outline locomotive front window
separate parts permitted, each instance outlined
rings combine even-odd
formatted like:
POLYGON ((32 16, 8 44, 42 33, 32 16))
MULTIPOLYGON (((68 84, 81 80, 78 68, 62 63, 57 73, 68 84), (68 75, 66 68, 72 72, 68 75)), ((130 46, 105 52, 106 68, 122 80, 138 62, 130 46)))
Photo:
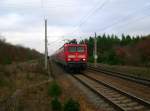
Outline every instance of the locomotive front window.
POLYGON ((77 46, 77 52, 84 52, 84 47, 79 46, 78 48, 77 46))
POLYGON ((68 46, 68 51, 71 52, 76 52, 76 47, 74 46, 70 46, 69 48, 68 46))

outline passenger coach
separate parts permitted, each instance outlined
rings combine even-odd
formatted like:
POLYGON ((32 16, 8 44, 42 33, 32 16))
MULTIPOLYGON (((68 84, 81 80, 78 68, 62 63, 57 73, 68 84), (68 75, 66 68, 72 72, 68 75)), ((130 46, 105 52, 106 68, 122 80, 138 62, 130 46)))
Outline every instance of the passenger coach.
POLYGON ((55 61, 63 65, 65 68, 70 69, 77 69, 82 70, 86 69, 87 65, 87 45, 85 44, 64 44, 63 47, 60 48, 54 55, 54 57, 55 61))

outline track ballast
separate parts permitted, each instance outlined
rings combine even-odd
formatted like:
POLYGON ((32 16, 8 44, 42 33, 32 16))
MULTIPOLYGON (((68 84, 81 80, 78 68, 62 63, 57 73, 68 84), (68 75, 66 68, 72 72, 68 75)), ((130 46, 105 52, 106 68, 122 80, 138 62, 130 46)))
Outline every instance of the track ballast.
POLYGON ((115 110, 128 111, 149 111, 150 107, 150 103, 139 98, 133 95, 123 91, 115 87, 108 84, 95 79, 84 74, 79 74, 77 75, 77 74, 72 76, 75 78, 87 87, 92 91, 98 95, 111 104, 117 109, 115 110))

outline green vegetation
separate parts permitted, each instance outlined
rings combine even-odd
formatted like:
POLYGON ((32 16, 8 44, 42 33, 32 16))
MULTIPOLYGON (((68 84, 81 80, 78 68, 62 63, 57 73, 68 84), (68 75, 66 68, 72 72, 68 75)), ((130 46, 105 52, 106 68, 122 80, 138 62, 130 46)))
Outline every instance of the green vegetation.
POLYGON ((10 72, 3 66, 0 65, 0 87, 7 86, 9 85, 8 78, 10 76, 10 72))
POLYGON ((53 98, 51 101, 51 107, 53 111, 61 111, 62 107, 61 102, 57 99, 59 98, 53 98))
POLYGON ((33 80, 33 76, 29 73, 27 73, 26 76, 27 80, 33 81, 31 80, 33 80))
POLYGON ((50 85, 48 90, 48 94, 52 97, 51 103, 51 107, 53 111, 61 111, 63 108, 63 111, 80 111, 80 104, 76 101, 71 98, 66 101, 63 106, 64 107, 62 107, 61 103, 58 98, 61 96, 62 92, 61 87, 55 82, 57 81, 53 81, 50 85))
POLYGON ((8 85, 8 81, 7 83, 6 79, 2 78, 0 78, 0 87, 2 87, 8 85))
MULTIPOLYGON (((150 66, 150 44, 150 35, 144 36, 134 36, 126 35, 122 34, 121 36, 113 35, 108 35, 105 34, 97 36, 97 46, 98 62, 101 63, 113 65, 125 65, 142 66, 150 66)), ((89 39, 86 39, 79 42, 82 43, 86 43, 88 46, 89 62, 93 62, 94 60, 93 54, 94 42, 94 37, 89 37, 89 39)))
POLYGON ((51 107, 53 111, 61 111, 62 107, 61 103, 58 98, 62 93, 61 88, 57 83, 56 81, 53 81, 50 85, 48 89, 48 93, 52 98, 51 103, 51 107))
POLYGON ((62 93, 61 87, 58 85, 56 81, 53 81, 50 85, 48 89, 48 94, 52 97, 59 97, 62 93))
POLYGON ((80 104, 76 101, 71 98, 65 102, 64 107, 64 111, 80 111, 80 104))

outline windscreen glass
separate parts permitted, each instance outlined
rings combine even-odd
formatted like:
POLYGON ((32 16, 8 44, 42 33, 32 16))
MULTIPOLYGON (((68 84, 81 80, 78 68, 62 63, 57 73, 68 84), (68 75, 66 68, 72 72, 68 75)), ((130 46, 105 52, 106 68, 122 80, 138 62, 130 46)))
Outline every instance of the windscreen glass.
POLYGON ((76 52, 76 47, 74 46, 69 46, 68 49, 69 52, 76 52))
POLYGON ((77 46, 77 52, 84 52, 84 47, 79 46, 78 48, 77 46))

